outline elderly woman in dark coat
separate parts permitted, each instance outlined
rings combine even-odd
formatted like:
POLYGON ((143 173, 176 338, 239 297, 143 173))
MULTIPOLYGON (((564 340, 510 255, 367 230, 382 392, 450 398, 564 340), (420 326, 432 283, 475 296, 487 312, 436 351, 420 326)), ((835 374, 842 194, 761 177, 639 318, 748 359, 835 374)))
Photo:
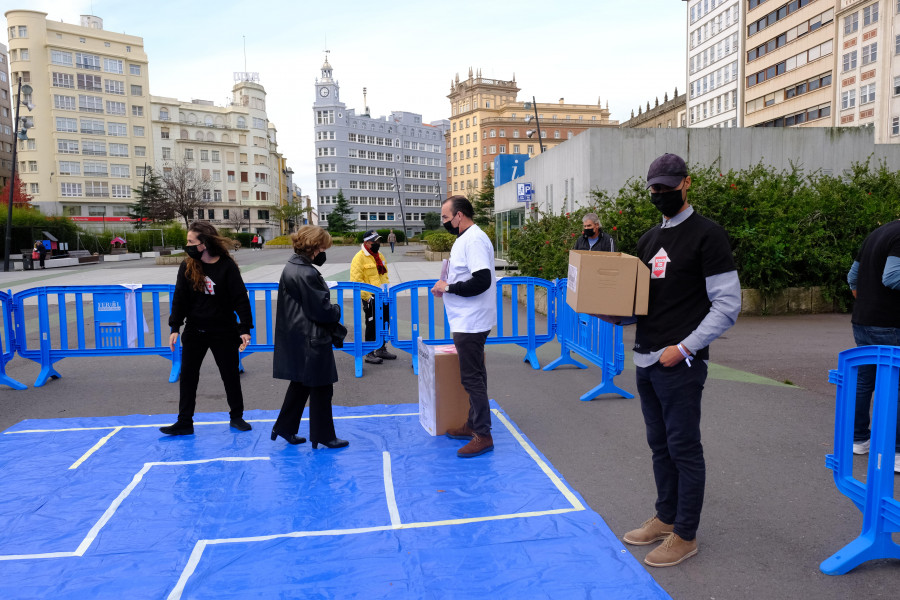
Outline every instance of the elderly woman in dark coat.
POLYGON ((305 443, 305 438, 297 436, 307 397, 309 401, 310 440, 314 449, 320 444, 330 448, 347 447, 350 442, 336 438, 332 414, 333 383, 338 380, 332 345, 332 333, 339 323, 341 311, 339 306, 331 303, 329 289, 316 267, 325 264, 326 249, 332 246, 331 236, 322 227, 304 226, 291 236, 295 253, 284 267, 279 284, 274 342, 273 377, 290 381, 281 410, 270 435, 273 442, 279 436, 291 444, 305 443))

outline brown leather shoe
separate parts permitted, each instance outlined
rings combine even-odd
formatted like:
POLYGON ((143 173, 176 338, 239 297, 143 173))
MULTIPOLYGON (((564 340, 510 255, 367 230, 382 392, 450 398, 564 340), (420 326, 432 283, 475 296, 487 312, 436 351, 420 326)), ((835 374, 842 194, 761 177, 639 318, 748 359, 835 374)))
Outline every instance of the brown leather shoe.
POLYGON ((459 458, 469 458, 481 455, 494 449, 492 437, 490 434, 483 435, 473 434, 471 441, 456 452, 459 458))
POLYGON ((633 545, 647 545, 662 540, 666 539, 673 530, 673 525, 663 523, 656 515, 643 523, 640 528, 628 532, 623 536, 623 540, 627 543, 633 545))
POLYGON ((474 433, 466 422, 461 427, 453 428, 448 429, 445 433, 446 436, 453 439, 469 440, 473 437, 474 433))
POLYGON ((688 541, 685 540, 673 532, 667 537, 663 543, 646 555, 644 561, 647 565, 655 567, 665 567, 674 566, 695 555, 698 553, 698 545, 696 539, 688 541))

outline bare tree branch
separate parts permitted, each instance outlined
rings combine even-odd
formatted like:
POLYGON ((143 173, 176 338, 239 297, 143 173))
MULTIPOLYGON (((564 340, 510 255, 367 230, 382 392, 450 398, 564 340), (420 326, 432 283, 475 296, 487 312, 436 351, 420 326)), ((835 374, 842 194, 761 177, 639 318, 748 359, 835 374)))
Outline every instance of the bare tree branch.
POLYGON ((211 202, 205 198, 211 190, 211 184, 208 177, 202 177, 198 171, 191 166, 186 159, 179 162, 167 162, 163 164, 161 180, 161 189, 163 196, 171 211, 184 219, 187 229, 190 225, 190 220, 194 218, 195 211, 206 207, 211 202))

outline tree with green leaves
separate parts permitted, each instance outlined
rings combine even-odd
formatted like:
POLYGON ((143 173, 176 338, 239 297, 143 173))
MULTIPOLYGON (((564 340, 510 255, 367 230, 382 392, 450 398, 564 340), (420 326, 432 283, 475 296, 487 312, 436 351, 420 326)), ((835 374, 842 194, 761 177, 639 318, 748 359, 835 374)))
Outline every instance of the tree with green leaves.
POLYGON ((288 234, 292 233, 295 227, 300 224, 305 210, 299 203, 286 203, 270 209, 272 216, 280 221, 285 223, 288 234))
POLYGON ((484 176, 482 185, 478 193, 474 195, 473 205, 474 213, 474 222, 482 228, 488 226, 493 225, 494 219, 494 194, 493 171, 489 169, 484 176))
POLYGON ((328 229, 329 233, 342 235, 352 231, 355 220, 352 216, 352 209, 343 194, 342 189, 340 189, 337 196, 337 202, 334 208, 328 215, 328 229))
POLYGON ((440 228, 442 224, 441 221, 441 217, 440 213, 436 212, 426 212, 423 217, 424 226, 426 230, 436 230, 440 228))
POLYGON ((134 224, 135 229, 143 229, 148 221, 167 221, 174 218, 174 213, 169 209, 162 191, 159 175, 150 167, 148 167, 141 186, 131 189, 138 200, 129 206, 129 217, 136 220, 134 224))

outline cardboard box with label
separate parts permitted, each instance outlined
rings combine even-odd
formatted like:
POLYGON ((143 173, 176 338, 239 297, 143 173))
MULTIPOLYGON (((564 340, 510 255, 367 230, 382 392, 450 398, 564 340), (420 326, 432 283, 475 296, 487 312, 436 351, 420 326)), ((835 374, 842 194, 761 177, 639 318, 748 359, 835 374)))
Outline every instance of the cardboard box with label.
POLYGON ((575 250, 571 250, 569 256, 566 303, 577 312, 618 316, 647 315, 650 275, 649 268, 636 257, 622 253, 575 250))
POLYGON ((450 428, 462 426, 468 418, 469 406, 469 398, 460 381, 459 359, 454 345, 428 345, 418 338, 418 368, 419 414, 421 426, 433 436, 442 435, 450 428))

